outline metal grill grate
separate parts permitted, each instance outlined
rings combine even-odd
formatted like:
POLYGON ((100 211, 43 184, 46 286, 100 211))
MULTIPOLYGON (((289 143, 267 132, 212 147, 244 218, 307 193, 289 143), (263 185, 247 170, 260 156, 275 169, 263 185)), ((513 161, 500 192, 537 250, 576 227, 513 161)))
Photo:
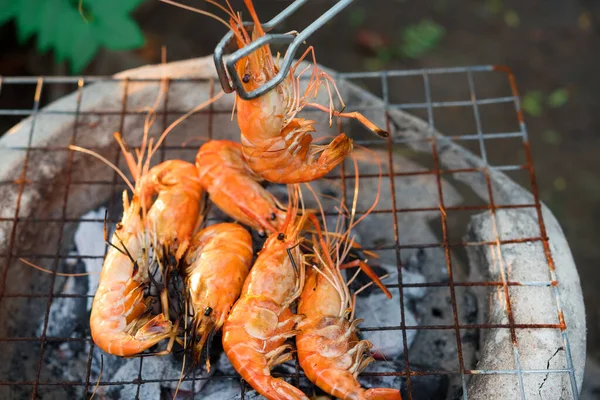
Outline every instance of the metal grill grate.
MULTIPOLYGON (((395 330, 402 337, 405 369, 390 373, 372 373, 372 375, 393 375, 405 377, 408 400, 414 397, 411 381, 427 375, 456 375, 461 377, 463 399, 468 399, 467 382, 469 376, 484 374, 511 375, 516 377, 521 398, 525 399, 524 378, 530 374, 569 374, 572 398, 578 398, 577 382, 559 295, 559 285, 543 219, 528 139, 513 74, 506 69, 490 66, 477 67, 362 73, 341 73, 336 77, 350 81, 359 81, 380 92, 386 108, 375 111, 385 114, 390 131, 389 110, 398 109, 422 113, 429 125, 429 136, 418 139, 431 147, 432 169, 416 171, 394 171, 392 147, 404 145, 414 139, 389 137, 387 141, 388 159, 384 183, 389 182, 392 198, 390 209, 378 209, 373 212, 389 215, 393 222, 394 245, 370 249, 395 251, 399 282, 387 286, 399 289, 400 320, 404 322, 404 291, 409 288, 449 288, 454 323, 450 325, 408 326, 403 322, 398 326, 362 326, 361 331, 395 330), (509 329, 516 369, 482 370, 470 369, 465 364, 462 353, 461 329, 509 329), (457 370, 412 371, 406 333, 411 330, 446 330, 454 334, 458 351, 457 370), (462 287, 497 287, 503 289, 508 319, 507 324, 461 324, 455 290, 462 287), (567 367, 563 369, 525 369, 520 363, 518 342, 519 330, 559 330, 563 342, 567 367), (499 255, 502 277, 501 281, 461 282, 454 280, 451 250, 470 246, 489 246, 495 248, 499 255), (528 243, 542 243, 550 279, 546 281, 510 281, 503 262, 503 245, 528 243), (511 287, 531 288, 546 287, 553 291, 558 324, 531 324, 515 320, 511 302, 511 287), (443 282, 403 283, 401 254, 406 249, 442 248, 445 252, 448 280, 443 282), (479 173, 486 179, 489 201, 482 205, 445 206, 441 178, 458 173, 479 173), (448 215, 454 211, 487 211, 491 213, 496 235, 494 240, 478 243, 452 240, 448 225, 448 215), (403 208, 396 205, 395 178, 415 175, 430 175, 437 183, 438 194, 435 207, 403 208), (438 211, 441 217, 442 243, 403 243, 398 219, 403 213, 438 211), (534 201, 530 204, 497 204, 489 173, 494 170, 509 172, 523 171, 528 174, 534 201), (495 218, 498 210, 528 208, 537 211, 540 236, 505 240, 499 237, 495 218), (483 168, 442 170, 437 151, 447 140, 476 148, 485 164, 483 168), (471 109, 475 122, 475 132, 443 137, 435 136, 436 116, 442 109, 471 109), (514 132, 485 133, 482 125, 481 108, 493 104, 513 105, 519 128, 514 132), (470 99, 433 101, 432 80, 439 76, 450 76, 453 80, 465 79, 470 99), (395 102, 390 93, 389 80, 404 78, 423 81, 424 102, 395 102), (492 165, 490 161, 496 147, 493 143, 511 139, 521 140, 525 158, 523 163, 492 165), (512 92, 506 96, 477 96, 475 73, 501 76, 508 80, 512 92)), ((54 386, 83 386, 86 394, 96 385, 96 378, 91 376, 92 354, 95 348, 90 338, 69 338, 51 337, 46 334, 52 301, 60 297, 89 298, 84 295, 55 293, 55 276, 53 274, 46 294, 21 292, 21 288, 7 288, 7 278, 11 262, 20 257, 52 260, 52 271, 57 272, 59 261, 71 257, 61 253, 60 244, 53 254, 19 253, 15 246, 19 223, 58 223, 58 243, 62 243, 62 235, 66 223, 103 223, 102 219, 71 218, 68 214, 69 189, 73 185, 110 185, 114 194, 123 188, 116 173, 109 180, 92 182, 71 180, 73 153, 66 147, 32 147, 36 119, 43 115, 66 115, 78 120, 83 114, 80 109, 84 85, 96 82, 118 81, 114 78, 96 77, 71 78, 67 77, 0 77, 0 101, 8 86, 14 86, 16 91, 22 85, 36 86, 31 109, 0 109, 0 116, 18 118, 29 116, 33 118, 27 146, 10 148, 26 154, 23 171, 15 171, 15 181, 0 182, 4 185, 18 185, 18 193, 14 215, 0 218, 0 223, 10 223, 9 252, 1 255, 2 265, 0 276, 0 306, 9 299, 40 299, 46 302, 41 337, 1 337, 2 347, 24 342, 40 348, 35 380, 20 381, 0 379, 0 386, 31 386, 31 398, 43 397, 45 389, 54 386), (35 182, 28 180, 28 169, 32 153, 65 152, 69 154, 61 217, 40 219, 20 216, 21 198, 27 186, 35 182), (85 381, 52 382, 41 380, 44 348, 49 342, 68 342, 72 340, 91 343, 85 381), (41 106, 42 92, 53 85, 77 85, 77 108, 71 111, 45 110, 41 106)), ((135 384, 139 395, 141 385, 162 380, 144 378, 144 357, 139 359, 138 379, 127 382, 100 381, 100 386, 135 384)), ((123 85, 122 99, 114 99, 121 104, 121 110, 111 113, 120 116, 120 129, 123 133, 125 116, 144 113, 127 110, 129 79, 123 85)), ((157 124, 166 129, 168 117, 185 113, 168 110, 168 96, 158 113, 157 124)), ((190 156, 195 155, 196 147, 164 146, 160 153, 161 162, 170 150, 190 151, 190 156)), ((208 137, 213 138, 213 109, 202 111, 209 114, 208 137)), ((296 373, 285 376, 297 384, 303 375, 296 363, 296 373)), ((344 188, 347 177, 343 166, 339 174, 329 179, 339 179, 344 188)), ((382 144, 380 139, 355 141, 366 146, 382 144)), ((75 122, 70 144, 78 142, 78 124, 75 122)), ((78 255, 80 259, 104 258, 96 255, 78 255)), ((167 83, 192 81, 192 79, 172 79, 167 83)), ((111 162, 119 165, 119 152, 111 162)), ((242 399, 248 387, 242 384, 242 399)), ((200 379, 195 374, 186 380, 200 379)), ((364 111, 349 104, 353 110, 364 111)))

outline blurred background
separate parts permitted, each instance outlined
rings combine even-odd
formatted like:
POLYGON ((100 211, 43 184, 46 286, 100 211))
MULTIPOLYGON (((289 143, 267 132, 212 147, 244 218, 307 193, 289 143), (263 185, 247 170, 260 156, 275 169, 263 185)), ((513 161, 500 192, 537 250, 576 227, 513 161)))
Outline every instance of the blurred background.
MULTIPOLYGON (((521 92, 542 200, 549 206, 562 224, 579 270, 586 306, 588 329, 588 359, 584 398, 600 398, 600 373, 595 361, 600 359, 600 271, 596 264, 600 258, 600 134, 600 0, 357 0, 309 40, 316 46, 317 61, 337 71, 358 71, 460 66, 478 64, 505 64, 514 70, 521 92)), ((105 0, 101 1, 53 0, 0 0, 0 75, 61 75, 76 74, 107 75, 144 64, 160 62, 160 46, 166 44, 168 61, 209 55, 226 30, 223 26, 205 17, 153 0, 105 0)), ((313 0, 283 26, 284 30, 301 29, 322 13, 334 0, 313 0)), ((30 108, 32 94, 25 89, 15 93, 2 93, 0 107, 30 108)), ((262 18, 266 20, 289 4, 289 0, 254 0, 262 18)), ((461 113, 445 116, 441 131, 449 127, 460 133, 461 113)), ((0 118, 0 132, 4 132, 19 119, 0 118)), ((498 157, 510 158, 514 148, 498 149, 498 157)), ((47 102, 64 94, 59 91, 43 93, 47 102)), ((207 10, 207 5, 198 0, 190 0, 186 3, 207 10)), ((507 115, 497 113, 498 125, 507 115)), ((448 81, 447 91, 457 90, 448 81)), ((402 87, 391 87, 396 91, 409 90, 402 87)), ((523 184, 525 177, 513 177, 523 184)))

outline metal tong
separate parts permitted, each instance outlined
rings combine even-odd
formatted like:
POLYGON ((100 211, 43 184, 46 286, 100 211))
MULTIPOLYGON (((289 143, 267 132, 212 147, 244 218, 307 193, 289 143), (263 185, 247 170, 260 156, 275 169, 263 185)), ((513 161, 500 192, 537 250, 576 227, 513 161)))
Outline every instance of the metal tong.
MULTIPOLYGON (((354 0, 340 0, 302 31, 295 34, 267 34, 244 47, 235 51, 227 61, 223 60, 225 48, 229 45, 234 36, 232 31, 228 32, 217 45, 214 52, 214 60, 222 88, 228 94, 235 90, 240 97, 245 100, 251 100, 257 98, 273 89, 285 79, 293 62, 293 58, 301 44, 312 34, 330 20, 354 0), (281 69, 273 78, 257 89, 247 92, 244 88, 240 77, 235 68, 237 62, 267 44, 290 44, 281 63, 281 69)), ((262 26, 265 32, 270 31, 305 4, 309 0, 295 0, 292 4, 262 26)), ((251 28, 255 25, 250 22, 244 22, 244 27, 251 28)))

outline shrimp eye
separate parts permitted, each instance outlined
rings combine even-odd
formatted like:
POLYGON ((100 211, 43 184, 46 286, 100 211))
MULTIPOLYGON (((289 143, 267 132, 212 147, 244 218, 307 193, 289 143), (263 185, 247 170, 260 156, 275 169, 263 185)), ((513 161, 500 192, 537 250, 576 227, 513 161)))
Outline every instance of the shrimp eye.
POLYGON ((121 230, 123 227, 124 226, 120 223, 117 223, 116 226, 116 230, 121 230))
POLYGON ((242 80, 244 83, 248 83, 250 81, 251 75, 247 73, 243 76, 242 80))
POLYGON ((277 237, 278 240, 282 241, 286 238, 285 237, 284 233, 279 233, 277 237))
POLYGON ((204 312, 204 316, 210 316, 213 310, 209 305, 208 308, 207 306, 204 312))
POLYGON ((271 213, 270 217, 273 222, 276 218, 276 215, 273 211, 273 213, 271 213))

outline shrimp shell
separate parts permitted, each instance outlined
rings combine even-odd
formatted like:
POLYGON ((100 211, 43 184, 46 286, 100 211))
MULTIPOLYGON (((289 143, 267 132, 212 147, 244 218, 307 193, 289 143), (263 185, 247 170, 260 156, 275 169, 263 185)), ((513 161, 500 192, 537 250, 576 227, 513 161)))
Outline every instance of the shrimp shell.
POLYGON ((196 165, 201 183, 210 196, 212 202, 229 216, 249 227, 262 231, 274 232, 279 229, 285 218, 285 212, 281 210, 274 196, 258 183, 262 178, 254 173, 248 166, 242 154, 242 148, 240 144, 232 141, 222 140, 211 140, 203 145, 199 150, 196 157, 196 165))
POLYGON ((251 265, 253 255, 251 235, 241 225, 230 223, 220 223, 206 228, 195 235, 185 259, 186 266, 185 271, 186 281, 194 311, 195 335, 200 339, 194 349, 196 360, 200 357, 202 348, 211 334, 221 328, 225 322, 233 305, 239 296, 251 265))

